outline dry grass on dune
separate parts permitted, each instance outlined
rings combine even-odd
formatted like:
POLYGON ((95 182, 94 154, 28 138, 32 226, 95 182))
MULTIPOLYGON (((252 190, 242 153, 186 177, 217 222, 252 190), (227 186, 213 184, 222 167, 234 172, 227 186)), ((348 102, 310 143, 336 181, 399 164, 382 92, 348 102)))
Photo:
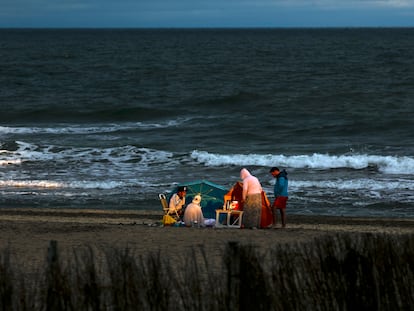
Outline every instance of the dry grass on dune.
POLYGON ((127 211, 114 212, 79 210, 27 210, 23 212, 10 209, 0 213, 0 310, 134 310, 138 309, 153 310, 238 310, 242 309, 269 310, 342 310, 367 308, 384 310, 407 309, 414 304, 414 243, 413 220, 395 219, 290 216, 288 229, 270 230, 205 229, 164 227, 157 226, 161 214, 156 213, 127 211))
POLYGON ((315 239, 310 242, 279 245, 264 252, 258 250, 255 245, 241 245, 237 242, 230 242, 225 247, 220 260, 211 260, 203 247, 194 248, 178 257, 179 261, 173 261, 159 252, 137 255, 131 249, 109 248, 103 250, 86 247, 75 248, 70 256, 61 256, 57 241, 50 241, 46 263, 28 278, 12 263, 9 248, 4 249, 0 255, 0 309, 7 310, 133 310, 139 309, 152 310, 299 310, 347 310, 365 308, 379 310, 407 309, 414 304, 414 266, 412 260, 414 253, 414 236, 364 233, 353 234, 342 233, 315 239), (104 254, 103 259, 99 252, 104 254))

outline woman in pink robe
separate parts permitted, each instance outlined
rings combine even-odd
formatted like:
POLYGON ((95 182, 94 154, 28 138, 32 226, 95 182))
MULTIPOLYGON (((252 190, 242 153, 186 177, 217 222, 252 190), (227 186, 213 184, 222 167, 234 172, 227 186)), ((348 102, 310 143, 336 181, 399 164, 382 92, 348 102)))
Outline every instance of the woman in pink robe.
POLYGON ((262 187, 259 181, 255 176, 251 175, 247 169, 243 168, 240 173, 240 176, 243 181, 243 192, 242 196, 243 210, 243 224, 245 228, 260 228, 261 213, 262 205, 262 199, 261 195, 262 191, 262 187))

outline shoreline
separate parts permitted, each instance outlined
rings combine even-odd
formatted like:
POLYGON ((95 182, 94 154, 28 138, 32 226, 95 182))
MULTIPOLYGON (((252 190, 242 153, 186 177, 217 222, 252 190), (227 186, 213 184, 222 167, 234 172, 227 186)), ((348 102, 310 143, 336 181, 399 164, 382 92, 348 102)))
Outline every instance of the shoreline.
MULTIPOLYGON (((95 209, 41 208, 0 208, 0 222, 5 221, 22 221, 33 222, 38 221, 59 222, 68 223, 66 222, 87 223, 116 224, 151 225, 158 226, 164 213, 160 210, 121 210, 95 209)), ((414 218, 366 216, 345 216, 311 215, 288 214, 288 229, 302 225, 358 225, 365 226, 370 225, 378 227, 410 227, 414 230, 414 218)))

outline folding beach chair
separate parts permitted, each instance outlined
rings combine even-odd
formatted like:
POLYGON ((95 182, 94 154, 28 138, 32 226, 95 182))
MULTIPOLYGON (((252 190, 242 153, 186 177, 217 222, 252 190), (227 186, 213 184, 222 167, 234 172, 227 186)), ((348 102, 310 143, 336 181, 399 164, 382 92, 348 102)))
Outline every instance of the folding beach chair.
POLYGON ((171 213, 170 215, 169 210, 169 205, 166 197, 165 194, 159 194, 159 198, 164 212, 164 215, 168 215, 172 217, 176 220, 178 220, 180 218, 178 212, 175 210, 172 215, 171 213))

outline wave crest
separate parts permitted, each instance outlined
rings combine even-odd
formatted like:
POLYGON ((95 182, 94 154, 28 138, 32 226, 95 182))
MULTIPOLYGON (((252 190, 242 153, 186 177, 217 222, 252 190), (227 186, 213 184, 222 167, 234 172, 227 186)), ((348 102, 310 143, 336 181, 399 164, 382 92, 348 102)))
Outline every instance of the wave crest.
POLYGON ((359 170, 371 167, 375 167, 381 172, 387 174, 414 174, 414 158, 405 156, 403 157, 360 154, 350 155, 332 155, 315 153, 311 155, 291 155, 253 154, 218 154, 195 150, 190 154, 193 159, 208 166, 215 166, 234 165, 245 166, 249 165, 266 166, 272 166, 276 163, 281 166, 289 168, 305 168, 319 170, 324 170, 344 168, 359 170))

